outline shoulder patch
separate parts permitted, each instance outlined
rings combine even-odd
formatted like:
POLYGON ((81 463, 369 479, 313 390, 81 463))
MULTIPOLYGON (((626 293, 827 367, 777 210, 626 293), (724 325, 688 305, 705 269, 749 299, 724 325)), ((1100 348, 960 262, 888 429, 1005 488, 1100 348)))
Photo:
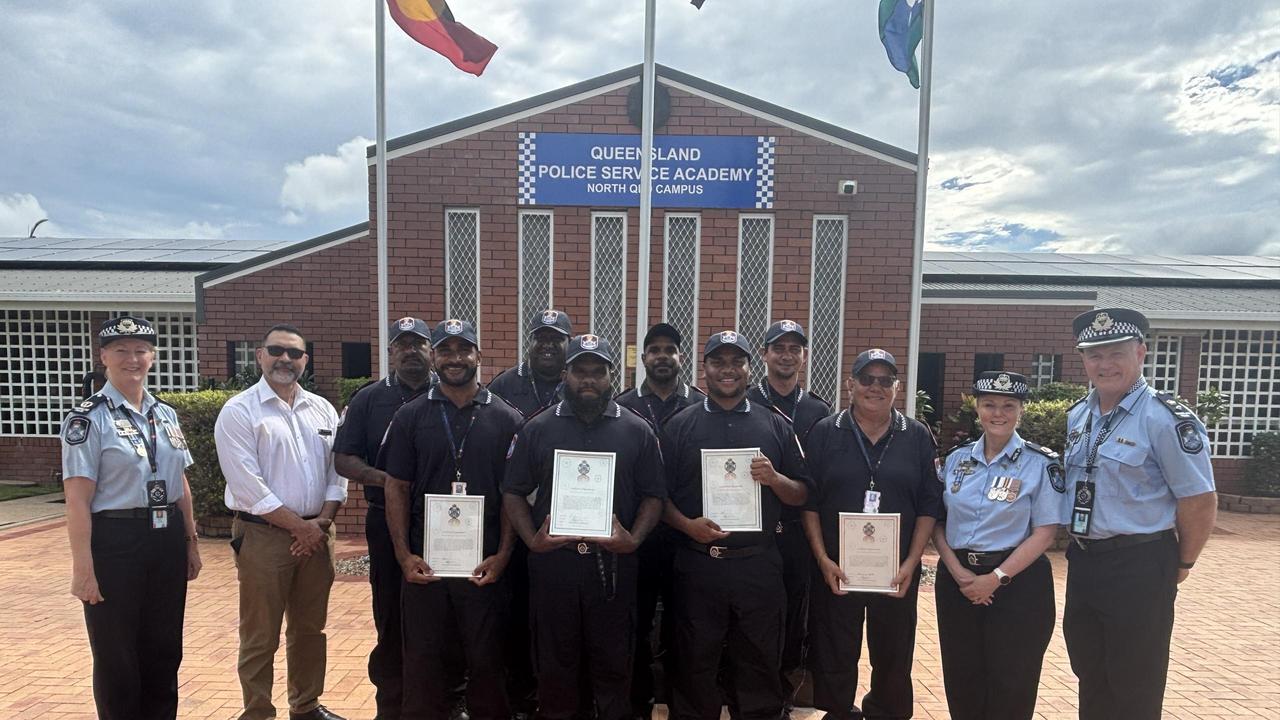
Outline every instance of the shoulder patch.
POLYGON ((1064 470, 1059 463, 1054 462, 1047 465, 1046 469, 1052 488, 1059 493, 1065 493, 1065 487, 1066 487, 1064 470))
POLYGON ((512 436, 512 439, 505 456, 507 460, 511 459, 514 453, 519 434, 517 433, 512 436))
POLYGON ((1059 453, 1051 449, 1026 440, 1025 447, 1046 457, 1053 461, 1058 461, 1060 457, 1059 453))
POLYGON ((1155 396, 1163 407, 1181 421, 1193 421, 1199 419, 1194 413, 1184 405, 1171 393, 1163 392, 1156 392, 1155 396))
POLYGON ((95 394, 77 404, 70 412, 78 415, 87 415, 92 409, 101 404, 107 402, 107 398, 100 394, 95 394))
POLYGON ((1194 420, 1185 420, 1177 424, 1176 430, 1180 447, 1186 454, 1198 454, 1204 450, 1204 443, 1201 434, 1198 422, 1194 420))
POLYGON ((87 440, 91 426, 91 421, 86 417, 77 415, 72 417, 68 422, 62 436, 65 443, 69 445, 76 445, 84 443, 87 440))

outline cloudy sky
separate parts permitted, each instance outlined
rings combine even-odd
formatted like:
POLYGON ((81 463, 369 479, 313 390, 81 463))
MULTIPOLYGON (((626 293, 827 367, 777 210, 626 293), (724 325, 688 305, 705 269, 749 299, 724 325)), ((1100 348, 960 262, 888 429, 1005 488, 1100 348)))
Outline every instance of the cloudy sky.
MULTIPOLYGON (((1259 0, 1095 1, 1069 2, 945 2, 937 9, 927 237, 930 248, 1280 255, 1280 5, 1259 0)), ((373 5, 369 0, 205 0, 189 3, 113 0, 98 2, 0 0, 5 20, 0 26, 0 236, 24 236, 34 220, 49 217, 39 235, 303 240, 367 218, 364 148, 374 133, 373 5)), ((875 0, 708 0, 700 12, 683 0, 658 0, 657 61, 912 151, 916 149, 917 93, 888 63, 877 36, 875 0)), ((465 75, 388 24, 389 134, 393 137, 640 62, 643 0, 451 0, 456 17, 501 47, 482 79, 465 75)))

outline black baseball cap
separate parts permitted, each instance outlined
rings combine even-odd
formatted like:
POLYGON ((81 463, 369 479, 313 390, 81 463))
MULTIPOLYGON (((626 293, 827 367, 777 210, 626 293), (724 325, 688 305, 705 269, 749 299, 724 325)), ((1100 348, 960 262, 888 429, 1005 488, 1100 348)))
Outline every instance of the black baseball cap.
POLYGON ((869 365, 876 362, 884 363, 890 367, 895 373, 899 372, 894 356, 887 351, 877 348, 873 348, 864 351, 857 356, 852 368, 852 374, 856 375, 869 365))
POLYGON ((389 335, 389 342, 393 342, 405 333, 410 333, 415 334, 425 339, 431 340, 431 333, 426 322, 421 319, 409 316, 406 316, 390 323, 389 335))
POLYGON ((773 323, 766 332, 763 345, 768 346, 779 340, 782 336, 790 333, 797 335, 803 345, 807 347, 808 343, 807 337, 801 325, 791 320, 786 319, 773 323))
POLYGON ((99 335, 100 347, 104 347, 113 341, 127 339, 139 339, 155 345, 157 341, 157 334, 154 326, 148 320, 135 316, 126 315, 108 319, 100 325, 99 335))
POLYGON ((1135 310, 1120 308, 1109 308, 1088 311, 1077 316, 1073 321, 1073 329, 1077 342, 1077 350, 1133 339, 1143 341, 1149 329, 1149 321, 1143 314, 1135 310))
POLYGON ((743 335, 733 330, 725 330, 711 335, 705 344, 703 354, 704 358, 723 346, 728 345, 735 347, 750 358, 753 353, 753 348, 743 335))
POLYGON ((542 328, 551 328, 570 338, 573 334, 571 321, 569 315, 563 311, 552 309, 547 309, 533 316, 530 320, 527 333, 531 334, 542 328))
POLYGON ((583 355, 595 355, 611 365, 615 364, 610 344, 605 338, 591 334, 584 334, 570 338, 566 355, 566 365, 571 364, 574 360, 583 355))
POLYGON ((434 348, 450 338, 457 337, 477 347, 478 343, 477 335, 474 326, 468 321, 457 319, 451 319, 439 322, 431 334, 431 347, 434 348))
POLYGON ((654 338, 661 337, 666 337, 671 338, 678 347, 682 341, 682 334, 673 326, 664 322, 659 322, 650 327, 646 333, 643 340, 642 349, 647 348, 654 338))

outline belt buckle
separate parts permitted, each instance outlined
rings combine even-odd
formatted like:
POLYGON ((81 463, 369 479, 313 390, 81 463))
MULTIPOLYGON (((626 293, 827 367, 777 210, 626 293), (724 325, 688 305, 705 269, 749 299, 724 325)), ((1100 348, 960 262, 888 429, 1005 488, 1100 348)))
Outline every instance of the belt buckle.
POLYGON ((723 553, 728 549, 726 546, 709 546, 709 553, 710 557, 715 558, 721 558, 723 553))
POLYGON ((979 565, 978 553, 974 552, 967 552, 967 558, 969 565, 979 565))
POLYGON ((579 542, 576 547, 578 554, 582 555, 586 555, 589 551, 589 545, 585 542, 579 542))

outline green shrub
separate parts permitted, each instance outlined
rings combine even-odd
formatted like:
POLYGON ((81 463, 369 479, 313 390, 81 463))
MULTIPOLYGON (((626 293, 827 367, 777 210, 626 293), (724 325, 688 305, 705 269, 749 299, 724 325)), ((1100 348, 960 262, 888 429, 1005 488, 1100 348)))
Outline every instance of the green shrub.
POLYGON ((1243 479, 1248 494, 1263 497, 1280 497, 1280 431, 1267 431, 1253 434, 1251 442, 1251 455, 1246 462, 1243 479))
POLYGON ((348 405, 355 392, 371 380, 367 377, 359 378, 341 378, 336 381, 340 403, 337 408, 339 412, 348 405))
POLYGON ((1064 382, 1051 382, 1030 391, 1028 402, 1065 400, 1073 402, 1084 396, 1088 390, 1088 386, 1064 382))
POLYGON ((1211 429, 1217 426, 1227 414, 1227 399, 1216 386, 1210 386, 1207 390, 1199 392, 1196 397, 1195 411, 1207 428, 1211 429))
POLYGON ((219 465, 214 439, 214 427, 217 417, 223 406, 236 392, 228 390, 204 390, 187 393, 160 393, 158 397, 176 409, 182 430, 195 463, 186 470, 192 493, 194 512, 197 519, 229 514, 224 502, 225 481, 219 465))
POLYGON ((1025 404, 1022 418, 1018 431, 1024 439, 1049 448, 1061 454, 1065 444, 1068 410, 1075 400, 1061 399, 1057 400, 1030 401, 1025 404))

